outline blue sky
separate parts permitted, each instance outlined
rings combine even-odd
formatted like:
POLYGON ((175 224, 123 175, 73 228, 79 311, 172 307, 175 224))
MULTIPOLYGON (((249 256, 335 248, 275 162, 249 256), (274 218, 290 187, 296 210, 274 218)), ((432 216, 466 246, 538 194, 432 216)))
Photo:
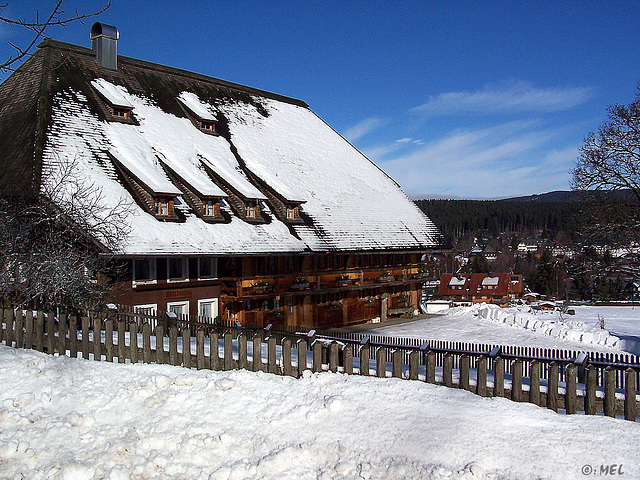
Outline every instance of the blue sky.
MULTIPOLYGON (((632 102, 640 79, 640 2, 596 1, 535 2, 321 1, 135 1, 113 0, 111 9, 96 19, 119 27, 119 54, 177 67, 305 100, 321 117, 394 178, 411 197, 494 198, 570 189, 570 172, 585 136, 605 122, 608 105, 632 102)), ((49 30, 49 37, 90 47, 89 29, 94 20, 49 30)), ((42 17, 55 2, 10 1, 1 14, 31 19, 38 8, 42 17)), ((24 45, 26 37, 19 28, 0 26, 0 39, 24 45)), ((66 10, 97 10, 101 2, 67 0, 66 10)), ((12 51, 3 40, 0 52, 5 59, 12 51)))

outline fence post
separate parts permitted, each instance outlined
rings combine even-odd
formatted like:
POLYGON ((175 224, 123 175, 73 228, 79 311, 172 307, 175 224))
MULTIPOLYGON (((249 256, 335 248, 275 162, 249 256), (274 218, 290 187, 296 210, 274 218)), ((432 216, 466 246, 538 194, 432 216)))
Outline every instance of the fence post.
POLYGON ((5 334, 6 342, 6 346, 11 347, 13 346, 14 320, 14 313, 13 309, 7 309, 7 315, 5 321, 6 329, 5 334))
POLYGON ((504 359, 501 357, 496 357, 494 364, 494 397, 504 397, 504 359))
POLYGON ((288 376, 293 376, 292 359, 292 342, 290 337, 285 337, 282 341, 282 363, 283 375, 288 376))
POLYGON ((307 343, 306 339, 300 339, 297 344, 298 360, 298 376, 301 377, 303 373, 307 368, 307 343))
POLYGON ((585 410, 585 415, 595 415, 597 411, 596 400, 597 380, 598 368, 592 365, 588 365, 586 372, 586 382, 584 402, 585 410))
POLYGON ((19 311, 15 317, 15 334, 16 348, 23 348, 24 340, 24 318, 21 311, 19 311))
POLYGON ((105 343, 106 357, 106 361, 111 363, 113 360, 113 320, 109 319, 105 321, 105 343))
MULTIPOLYGON (((102 323, 100 318, 97 314, 93 319, 93 349, 94 361, 101 361, 102 351, 101 344, 101 339, 102 323)), ((88 328, 89 324, 89 320, 87 317, 87 329, 85 333, 83 322, 83 346, 84 344, 84 337, 86 334, 86 345, 87 359, 89 354, 89 332, 88 328)), ((106 339, 105 342, 106 345, 106 339)))
POLYGON ((187 368, 191 368, 191 343, 190 330, 188 327, 183 329, 182 336, 182 362, 183 366, 187 368))
POLYGON ((330 345, 329 358, 329 370, 335 374, 338 370, 338 358, 339 360, 338 344, 336 341, 332 341, 330 345))
POLYGON ((477 364, 477 377, 476 394, 480 396, 484 397, 488 396, 487 387, 487 379, 488 361, 487 357, 483 355, 479 357, 477 364))
POLYGON ((615 417, 615 382, 616 370, 611 367, 606 367, 605 372, 605 387, 604 408, 603 408, 605 416, 615 417))
POLYGON ((253 366, 252 370, 255 372, 263 370, 262 357, 262 337, 261 333, 256 333, 253 339, 253 366))
MULTIPOLYGON (((36 321, 36 350, 43 352, 44 350, 44 340, 43 336, 44 330, 44 315, 43 311, 38 311, 36 321)), ((12 311, 10 309, 7 316, 7 320, 9 319, 9 315, 12 315, 12 311)), ((8 336, 7 339, 7 345, 10 346, 10 342, 8 336)), ((9 334, 9 328, 7 323, 7 335, 9 334)))
POLYGON ((316 339, 312 346, 313 358, 313 371, 317 373, 322 371, 322 343, 316 339))
POLYGON ((370 346, 369 337, 366 337, 364 343, 361 342, 360 355, 360 375, 369 376, 370 372, 370 346))
POLYGON ((522 397, 522 383, 523 367, 522 360, 518 359, 513 362, 512 369, 512 380, 511 397, 512 401, 516 402, 520 402, 522 397))
POLYGON ((248 351, 247 342, 247 335, 244 333, 240 333, 237 338, 239 356, 238 354, 238 369, 248 369, 248 356, 247 349, 248 351))
POLYGON ((453 387, 452 373, 453 367, 453 356, 449 353, 445 353, 443 361, 443 382, 445 386, 449 387, 453 387))
POLYGON ((460 368, 459 387, 460 389, 469 390, 469 377, 470 359, 468 355, 462 355, 460 358, 460 368))
POLYGON ((426 373, 425 382, 435 384, 435 370, 436 356, 435 352, 431 350, 427 352, 426 367, 426 373))
POLYGON ((117 347, 118 363, 125 363, 126 358, 125 349, 126 345, 125 338, 126 338, 125 331, 125 322, 122 320, 117 323, 117 331, 118 343, 117 347))
POLYGON ((219 334, 216 332, 211 332, 209 335, 210 348, 209 359, 209 368, 212 370, 220 370, 221 366, 220 364, 219 351, 219 334))
POLYGON ((129 356, 132 364, 138 363, 139 358, 138 343, 138 330, 136 322, 131 322, 129 329, 130 336, 129 356))
MULTIPOLYGON (((81 344, 82 351, 82 355, 83 359, 89 359, 89 319, 87 316, 83 316, 81 320, 82 336, 82 346, 81 344)), ((100 331, 96 332, 94 329, 94 339, 96 335, 100 336, 100 331)), ((39 311, 38 316, 39 323, 41 318, 41 314, 39 311)), ((94 360, 95 358, 95 349, 94 351, 94 360)), ((100 357, 98 356, 97 360, 100 360, 100 357)), ((40 337, 39 344, 42 340, 40 337)), ((41 329, 38 330, 41 331, 41 329)))
POLYGON ((350 344, 344 346, 343 350, 344 368, 344 373, 351 375, 353 374, 353 346, 350 344))
POLYGON ((412 351, 409 355, 409 380, 418 380, 419 362, 419 358, 420 352, 416 351, 412 351))
MULTIPOLYGON (((25 336, 25 348, 29 349, 33 349, 33 324, 34 326, 33 318, 33 312, 30 308, 26 313, 25 327, 26 331, 25 336)), ((1 331, 0 334, 1 337, 1 331)))
POLYGON ((67 319, 67 315, 62 313, 59 317, 58 330, 58 351, 61 356, 66 355, 66 349, 67 319))
POLYGON ((172 325, 169 329, 169 364, 177 367, 180 363, 178 359, 177 340, 178 336, 177 327, 176 325, 172 325))
MULTIPOLYGON (((77 342, 77 317, 74 315, 69 318, 69 323, 70 355, 71 358, 77 358, 78 347, 77 342)), ((32 340, 28 340, 28 342, 32 342, 32 340)))
POLYGON ((558 382, 559 368, 557 362, 551 362, 549 365, 548 383, 547 392, 547 408, 552 410, 557 413, 558 409, 558 382))
POLYGON ((204 339, 205 335, 203 329, 198 329, 196 335, 196 366, 197 370, 201 370, 205 368, 204 339))
POLYGON ((392 376, 395 378, 402 378, 402 351, 399 349, 395 349, 392 354, 392 376))
MULTIPOLYGON (((276 349, 277 345, 275 336, 271 335, 268 339, 268 364, 267 368, 269 373, 273 373, 274 374, 278 373, 278 369, 276 359, 276 349)), ((314 354, 314 366, 315 364, 315 352, 314 354)))
POLYGON ((47 343, 47 352, 49 355, 53 355, 55 348, 55 333, 54 335, 55 323, 54 315, 53 311, 49 311, 47 317, 46 321, 47 343))
POLYGON ((565 409, 567 414, 575 414, 577 410, 577 367, 575 364, 567 365, 566 372, 566 382, 565 405, 565 409))
POLYGON ((537 360, 533 360, 530 365, 530 381, 529 402, 534 404, 540 406, 540 362, 537 360))
POLYGON ((143 336, 143 363, 147 364, 151 363, 151 346, 150 342, 151 336, 151 327, 149 323, 144 323, 142 328, 143 336))
POLYGON ((232 343, 233 339, 231 332, 227 331, 224 335, 224 341, 223 339, 224 347, 224 357, 223 362, 224 370, 227 371, 232 370, 234 367, 233 351, 233 347, 232 343))
POLYGON ((376 354, 376 373, 377 377, 382 378, 386 378, 386 349, 382 347, 378 347, 376 354))
POLYGON ((636 373, 634 369, 630 368, 626 370, 624 411, 626 421, 627 420, 636 421, 637 412, 636 395, 636 373))
POLYGON ((155 329, 156 343, 156 364, 165 364, 164 345, 164 330, 162 325, 158 324, 155 329))
POLYGON ((0 310, 0 343, 3 341, 4 337, 4 329, 3 325, 5 320, 4 320, 7 314, 8 316, 8 309, 4 309, 0 310))

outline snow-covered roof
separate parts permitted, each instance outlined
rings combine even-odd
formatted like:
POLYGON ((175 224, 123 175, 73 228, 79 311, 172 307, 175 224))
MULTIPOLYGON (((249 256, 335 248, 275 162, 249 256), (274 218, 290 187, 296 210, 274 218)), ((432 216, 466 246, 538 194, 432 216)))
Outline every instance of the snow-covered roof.
MULTIPOLYGON (((443 239, 434 225, 385 173, 324 122, 301 101, 191 73, 120 56, 118 72, 106 71, 97 63, 91 50, 46 40, 47 51, 60 65, 48 80, 50 100, 42 157, 42 182, 47 182, 47 173, 66 160, 74 162, 77 177, 101 188, 106 208, 127 202, 133 205, 128 220, 132 228, 124 253, 129 255, 170 254, 254 254, 265 253, 398 250, 417 251, 440 246, 443 239), (154 194, 187 195, 175 181, 175 175, 197 195, 222 197, 232 195, 242 200, 261 200, 262 222, 250 222, 242 217, 232 197, 225 208, 225 222, 208 223, 181 201, 181 217, 172 222, 162 222, 139 206, 129 184, 122 180, 121 166, 154 194), (96 92, 110 103, 133 108, 133 118, 124 122, 106 115, 96 92), (186 116, 184 107, 203 120, 215 120, 220 129, 217 136, 202 131, 186 116), (289 222, 279 213, 287 202, 302 203, 299 222, 289 222), (74 62, 59 61, 73 55, 74 62)), ((43 61, 42 49, 32 56, 29 62, 43 61)))
POLYGON ((460 277, 452 276, 448 284, 448 286, 452 287, 459 286, 464 286, 466 282, 466 278, 464 277, 460 277))
POLYGON ((484 286, 497 286, 499 283, 499 277, 486 277, 482 280, 481 285, 484 286))

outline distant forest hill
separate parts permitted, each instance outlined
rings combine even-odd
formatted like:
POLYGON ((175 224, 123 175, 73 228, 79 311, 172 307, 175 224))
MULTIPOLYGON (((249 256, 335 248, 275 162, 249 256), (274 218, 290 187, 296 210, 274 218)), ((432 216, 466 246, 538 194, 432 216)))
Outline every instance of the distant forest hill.
POLYGON ((429 216, 447 239, 475 236, 479 230, 485 230, 494 237, 504 233, 515 233, 521 235, 529 235, 539 230, 551 236, 563 231, 569 238, 578 227, 584 205, 581 201, 584 197, 580 192, 568 191, 557 191, 544 194, 498 200, 445 200, 441 199, 419 200, 415 202, 421 210, 429 216))

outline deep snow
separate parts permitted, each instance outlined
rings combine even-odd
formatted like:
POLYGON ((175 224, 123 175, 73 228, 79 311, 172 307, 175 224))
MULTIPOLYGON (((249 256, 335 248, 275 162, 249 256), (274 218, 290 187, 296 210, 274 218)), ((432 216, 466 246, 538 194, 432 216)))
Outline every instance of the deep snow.
POLYGON ((200 371, 168 366, 111 364, 60 357, 0 346, 0 454, 0 478, 106 479, 145 478, 233 479, 252 478, 270 479, 367 478, 382 479, 583 478, 583 468, 617 465, 624 473, 617 478, 640 478, 637 446, 640 441, 640 424, 605 417, 565 416, 527 404, 517 404, 505 399, 481 398, 471 393, 418 382, 308 372, 300 379, 244 371, 222 372, 200 371))

